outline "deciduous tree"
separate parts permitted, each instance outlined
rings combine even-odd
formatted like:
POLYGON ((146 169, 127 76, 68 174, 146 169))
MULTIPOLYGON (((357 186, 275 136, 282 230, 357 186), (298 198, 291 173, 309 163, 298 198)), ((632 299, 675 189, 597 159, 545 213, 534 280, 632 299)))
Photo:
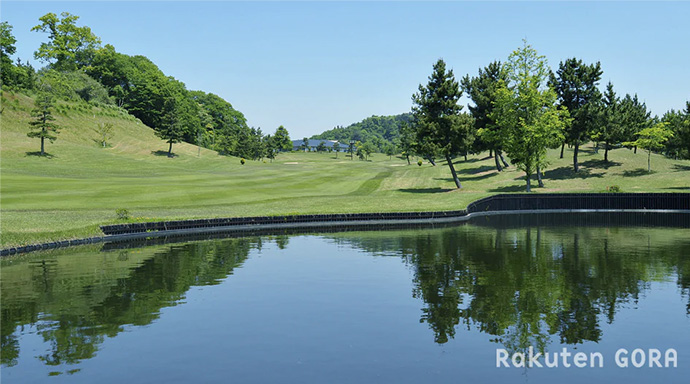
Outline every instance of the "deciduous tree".
POLYGON ((76 22, 80 17, 63 11, 60 19, 55 13, 49 13, 39 18, 41 24, 34 26, 31 30, 49 33, 49 42, 41 44, 38 50, 34 53, 34 57, 39 60, 49 63, 54 69, 61 70, 72 70, 81 68, 89 65, 94 57, 95 51, 100 47, 101 39, 92 33, 90 28, 86 26, 82 27, 77 27, 76 22))
POLYGON ((648 150, 648 172, 651 172, 651 152, 660 150, 664 148, 664 143, 674 135, 669 128, 668 130, 668 123, 664 122, 660 122, 653 126, 654 127, 645 128, 637 132, 638 139, 632 142, 627 142, 623 144, 642 148, 648 150))
POLYGON ((525 173, 527 192, 531 191, 530 177, 536 171, 540 177, 540 170, 547 165, 545 158, 547 148, 557 146, 563 138, 564 117, 567 111, 556 107, 556 93, 546 84, 550 73, 545 56, 540 56, 525 40, 523 47, 511 53, 506 64, 508 83, 503 82, 497 93, 497 99, 492 118, 496 121, 505 137, 505 148, 512 162, 525 173))

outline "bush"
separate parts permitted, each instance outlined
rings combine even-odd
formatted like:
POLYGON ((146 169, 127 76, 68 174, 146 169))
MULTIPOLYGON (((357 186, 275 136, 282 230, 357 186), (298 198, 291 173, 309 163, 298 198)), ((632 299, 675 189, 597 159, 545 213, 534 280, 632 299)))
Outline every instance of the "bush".
POLYGON ((423 163, 421 159, 417 161, 418 166, 420 166, 421 167, 423 163))
POLYGON ((607 186, 606 188, 606 192, 611 193, 618 193, 622 192, 620 187, 617 185, 613 185, 611 186, 607 186))
POLYGON ((245 163, 245 159, 243 158, 241 158, 240 162, 243 166, 245 163))
POLYGON ((119 220, 126 220, 130 218, 130 215, 128 210, 123 208, 119 208, 121 209, 116 209, 116 215, 119 220))

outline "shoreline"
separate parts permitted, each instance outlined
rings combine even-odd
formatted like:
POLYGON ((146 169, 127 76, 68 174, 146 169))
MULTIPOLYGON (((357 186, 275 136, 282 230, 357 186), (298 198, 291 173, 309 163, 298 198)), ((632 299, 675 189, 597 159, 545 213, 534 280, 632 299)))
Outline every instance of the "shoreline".
POLYGON ((327 228, 338 227, 406 225, 465 222, 473 218, 486 216, 545 213, 674 213, 690 214, 690 193, 564 193, 560 194, 500 194, 487 197, 470 203, 465 210, 450 211, 340 214, 242 217, 217 219, 186 220, 176 221, 120 224, 101 226, 104 235, 86 238, 43 243, 0 249, 1 257, 43 250, 106 242, 124 242, 149 238, 179 236, 228 232, 250 232, 256 230, 273 230, 307 228, 327 228))

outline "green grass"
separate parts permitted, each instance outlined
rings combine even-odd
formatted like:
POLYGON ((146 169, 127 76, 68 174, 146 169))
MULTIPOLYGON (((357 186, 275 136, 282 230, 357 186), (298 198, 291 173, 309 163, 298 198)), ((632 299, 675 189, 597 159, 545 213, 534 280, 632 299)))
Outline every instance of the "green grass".
MULTIPOLYGON (((345 158, 342 153, 336 160, 334 154, 298 153, 280 154, 275 162, 248 161, 243 167, 238 158, 221 156, 204 148, 197 158, 197 147, 187 144, 176 144, 173 149, 177 156, 173 158, 157 155, 157 151, 167 151, 167 145, 137 120, 114 109, 61 103, 57 123, 63 127, 56 142, 45 144, 49 157, 36 156, 40 142, 26 136, 32 100, 24 95, 4 94, 0 156, 0 195, 1 243, 3 247, 63 239, 100 235, 99 225, 119 222, 115 210, 122 208, 127 209, 135 221, 217 217, 322 213, 445 210, 461 209, 476 199, 496 193, 524 191, 524 175, 513 167, 498 174, 486 153, 470 157, 467 163, 458 158, 456 165, 464 189, 456 191, 446 164, 416 166, 416 158, 409 167, 403 159, 376 154, 367 162, 345 158), (103 149, 96 142, 97 134, 91 129, 101 122, 111 122, 117 128, 110 148, 103 149)), ((690 192, 690 161, 674 161, 652 154, 652 174, 646 172, 647 153, 620 149, 610 151, 610 164, 603 163, 603 152, 596 154, 590 144, 581 153, 582 170, 577 174, 572 173, 572 152, 567 149, 565 159, 559 159, 556 150, 549 153, 550 164, 545 174, 545 188, 534 188, 536 192, 599 192, 617 184, 623 192, 690 192)))

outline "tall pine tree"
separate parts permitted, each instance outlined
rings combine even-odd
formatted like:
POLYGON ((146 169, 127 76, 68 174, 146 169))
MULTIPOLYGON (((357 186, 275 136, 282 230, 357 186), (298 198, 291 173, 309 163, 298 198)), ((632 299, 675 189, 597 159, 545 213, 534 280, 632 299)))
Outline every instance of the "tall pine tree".
POLYGON ((584 64, 582 60, 572 58, 560 63, 556 75, 552 74, 550 82, 559 97, 560 104, 568 109, 572 122, 566 128, 566 134, 565 141, 574 147, 573 161, 574 171, 578 172, 579 168, 578 159, 579 146, 587 140, 590 134, 595 128, 597 124, 601 94, 597 87, 602 75, 600 63, 590 65, 584 64))
POLYGON ((412 96, 414 105, 412 109, 414 120, 417 142, 422 143, 426 146, 425 151, 429 153, 439 153, 445 157, 457 188, 461 188, 461 184, 454 167, 452 160, 453 156, 468 150, 472 140, 471 129, 473 125, 472 117, 465 113, 461 113, 462 106, 458 104, 462 91, 451 70, 447 71, 445 62, 440 58, 433 67, 433 71, 426 86, 420 84, 418 92, 412 96))
POLYGON ((52 143, 58 138, 55 136, 59 131, 60 127, 53 122, 55 119, 52 114, 52 110, 54 107, 54 102, 52 96, 47 93, 37 95, 35 102, 35 106, 30 115, 35 119, 29 123, 31 131, 26 135, 31 138, 40 138, 41 142, 40 156, 45 156, 45 140, 47 139, 52 143))

